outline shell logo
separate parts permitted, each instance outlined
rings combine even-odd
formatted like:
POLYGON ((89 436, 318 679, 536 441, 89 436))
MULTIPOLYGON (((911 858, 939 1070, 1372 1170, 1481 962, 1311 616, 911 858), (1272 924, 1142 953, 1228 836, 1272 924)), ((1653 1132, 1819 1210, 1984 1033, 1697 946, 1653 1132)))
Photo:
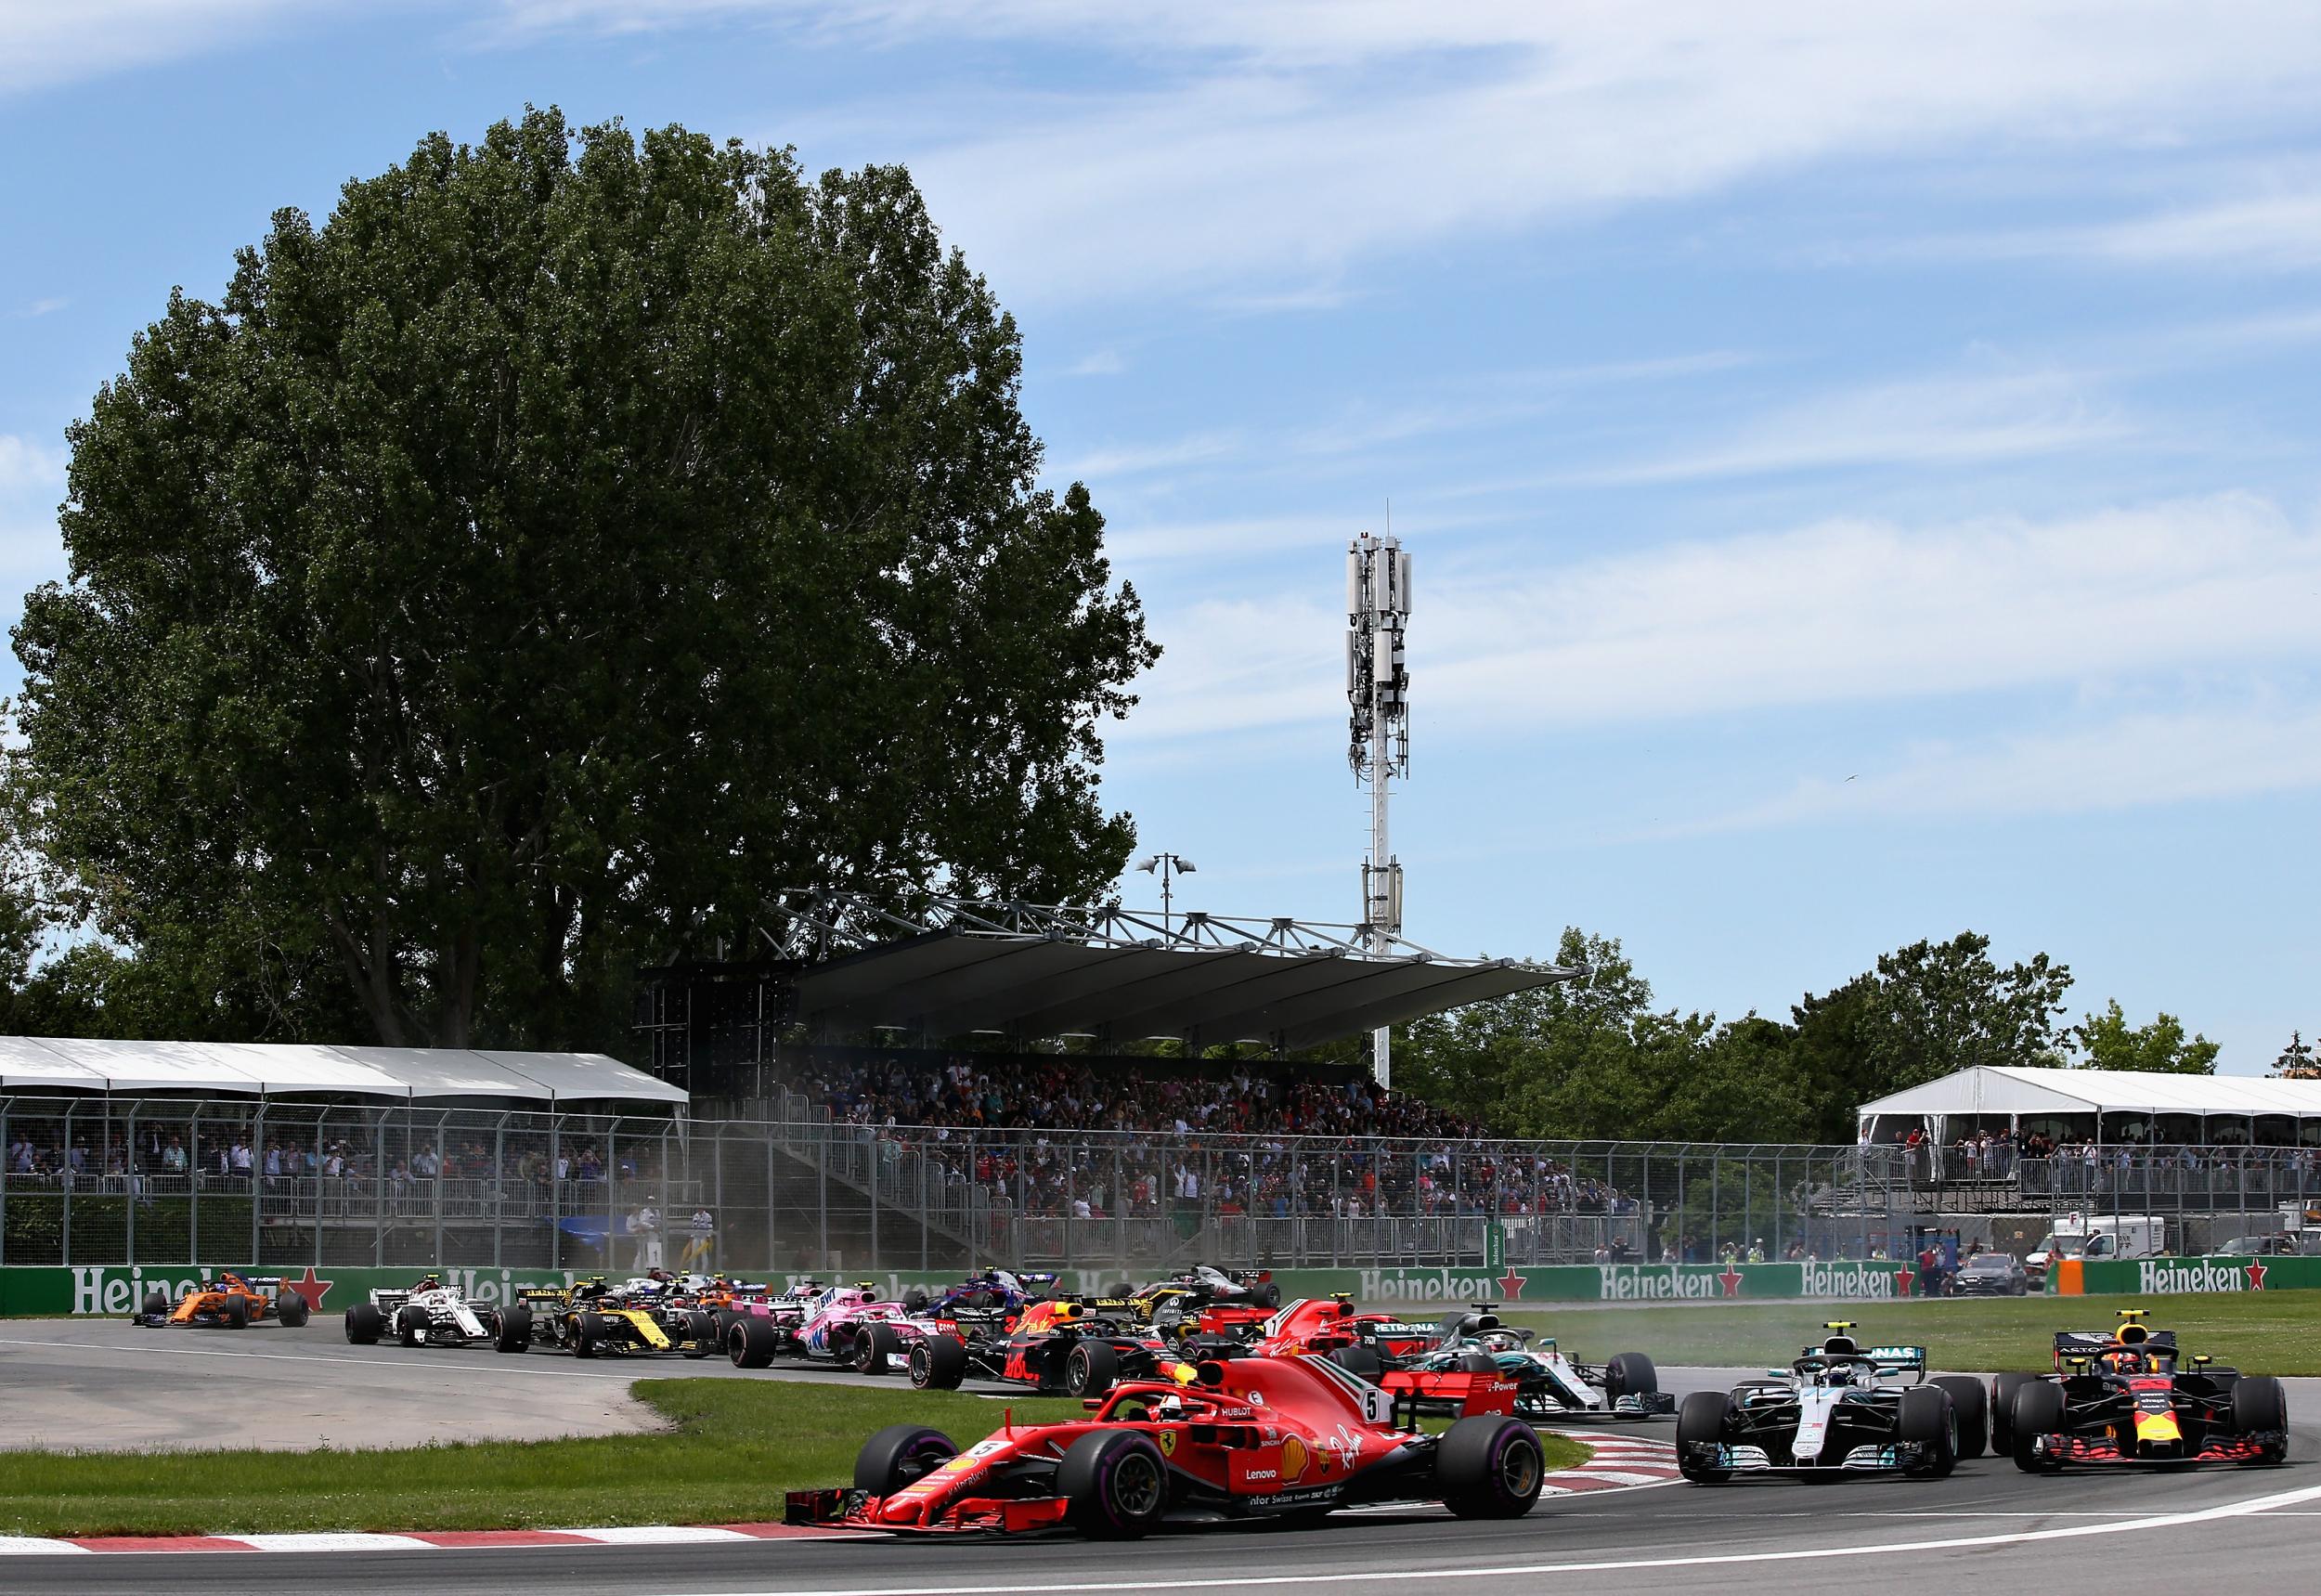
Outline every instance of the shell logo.
POLYGON ((1294 1484, 1301 1478, 1309 1460, 1309 1452, 1303 1441, 1293 1435, 1285 1439, 1282 1446, 1280 1475, 1283 1484, 1294 1484))

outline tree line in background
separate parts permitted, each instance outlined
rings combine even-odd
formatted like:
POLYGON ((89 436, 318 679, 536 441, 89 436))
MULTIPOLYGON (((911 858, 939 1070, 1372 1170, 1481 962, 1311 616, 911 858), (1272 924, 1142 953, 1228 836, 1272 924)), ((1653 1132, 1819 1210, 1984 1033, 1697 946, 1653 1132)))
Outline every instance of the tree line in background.
POLYGON ((1751 1013, 1735 1020, 1656 1007, 1652 989, 1614 940, 1567 928, 1556 962, 1584 971, 1577 980, 1413 1022, 1396 1032, 1395 1083, 1509 1135, 1565 1138, 1840 1143, 1855 1140, 1857 1105, 1977 1065, 2063 1067, 2212 1074, 2219 1046, 2163 1012, 2144 1026, 2131 1025, 2118 1002, 2066 1024, 2069 968, 2042 954, 2005 967, 1990 958, 1989 938, 1970 930, 1943 942, 1921 941, 1877 958, 1874 967, 1828 993, 1801 999, 1786 1021, 1751 1013))

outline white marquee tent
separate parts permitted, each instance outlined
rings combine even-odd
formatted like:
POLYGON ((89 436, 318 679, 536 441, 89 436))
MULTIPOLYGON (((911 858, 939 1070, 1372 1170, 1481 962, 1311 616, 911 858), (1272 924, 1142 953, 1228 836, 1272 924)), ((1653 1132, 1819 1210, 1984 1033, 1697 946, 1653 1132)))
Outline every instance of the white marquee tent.
POLYGON ((1962 1121, 1982 1127, 2057 1123, 2100 1140, 2208 1141, 2216 1131, 2226 1140, 2291 1143, 2321 1136, 2321 1081, 2102 1070, 1978 1066, 1861 1105, 1859 1113, 1876 1140, 1909 1123, 1924 1123, 1938 1138, 1962 1121))
POLYGON ((162 1093, 240 1096, 329 1095, 401 1100, 474 1097, 526 1100, 547 1106, 582 1102, 686 1104, 685 1091, 601 1054, 512 1052, 264 1044, 222 1044, 0 1037, 0 1091, 35 1093, 79 1089, 124 1096, 162 1093))

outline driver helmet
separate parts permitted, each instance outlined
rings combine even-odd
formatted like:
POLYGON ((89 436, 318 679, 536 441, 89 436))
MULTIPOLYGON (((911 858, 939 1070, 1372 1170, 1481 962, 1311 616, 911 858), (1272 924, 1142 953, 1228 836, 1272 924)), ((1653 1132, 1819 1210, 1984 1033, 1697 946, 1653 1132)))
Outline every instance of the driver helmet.
POLYGON ((2103 1363, 2108 1371, 2117 1374, 2132 1374, 2144 1372, 2146 1366, 2144 1356, 2140 1351, 2121 1349, 2104 1354, 2103 1363))

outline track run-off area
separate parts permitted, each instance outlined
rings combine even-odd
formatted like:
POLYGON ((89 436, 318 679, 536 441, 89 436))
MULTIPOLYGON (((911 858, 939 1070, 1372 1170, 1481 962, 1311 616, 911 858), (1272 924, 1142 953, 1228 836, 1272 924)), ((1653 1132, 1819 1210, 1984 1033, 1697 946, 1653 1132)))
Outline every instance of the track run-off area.
MULTIPOLYGON (((1177 1528, 1135 1543, 865 1537, 707 1538, 413 1550, 380 1550, 367 1536, 290 1538, 291 1555, 204 1551, 59 1555, 22 1543, 0 1559, 0 1592, 326 1590, 343 1594, 583 1582, 638 1595, 887 1596, 921 1590, 958 1596, 1290 1588, 1331 1581, 1387 1589, 1434 1581, 1459 1592, 1727 1590, 1848 1591, 1892 1578, 2000 1589, 2094 1589, 2117 1596, 2205 1588, 2220 1572, 2292 1590, 2311 1585, 2321 1529, 2321 1380, 2290 1380, 2292 1460, 2281 1468, 2092 1471, 2032 1478, 2000 1458, 1965 1461, 1944 1482, 1867 1477, 1817 1486, 1774 1478, 1715 1486, 1605 1480, 1545 1498, 1527 1518, 1505 1523, 1458 1522, 1436 1509, 1359 1509, 1300 1528, 1262 1523, 1177 1528)), ((554 1355, 351 1347, 327 1319, 307 1330, 178 1335, 96 1321, 15 1321, 0 1327, 0 1355, 19 1444, 204 1447, 277 1434, 284 1447, 404 1445, 479 1435, 603 1434, 651 1427, 655 1416, 625 1390, 642 1376, 896 1383, 813 1367, 742 1373, 720 1359, 576 1366, 554 1355)), ((1754 1369, 1663 1368, 1668 1390, 1723 1389, 1754 1369)), ((1668 1440, 1672 1423, 1621 1427, 1621 1437, 1668 1440)))

